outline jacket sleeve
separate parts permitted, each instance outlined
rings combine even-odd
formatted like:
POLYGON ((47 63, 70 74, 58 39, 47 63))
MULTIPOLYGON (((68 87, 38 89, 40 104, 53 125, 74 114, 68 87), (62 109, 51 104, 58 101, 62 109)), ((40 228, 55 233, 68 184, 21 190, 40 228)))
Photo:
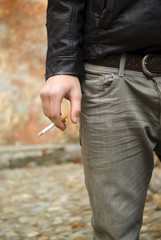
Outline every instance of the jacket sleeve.
POLYGON ((66 75, 75 75, 79 77, 84 76, 83 51, 83 40, 84 18, 84 10, 85 0, 48 0, 47 15, 47 35, 48 45, 46 61, 46 72, 45 76, 46 80, 53 75, 57 75, 61 74, 66 75))

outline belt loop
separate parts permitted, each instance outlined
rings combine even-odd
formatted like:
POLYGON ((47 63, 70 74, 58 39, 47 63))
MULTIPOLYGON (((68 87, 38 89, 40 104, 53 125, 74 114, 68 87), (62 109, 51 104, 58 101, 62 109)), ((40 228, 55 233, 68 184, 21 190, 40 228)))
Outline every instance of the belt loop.
POLYGON ((124 75, 125 64, 126 58, 126 54, 124 53, 125 54, 121 54, 120 63, 119 70, 119 74, 118 72, 119 77, 123 77, 124 75))

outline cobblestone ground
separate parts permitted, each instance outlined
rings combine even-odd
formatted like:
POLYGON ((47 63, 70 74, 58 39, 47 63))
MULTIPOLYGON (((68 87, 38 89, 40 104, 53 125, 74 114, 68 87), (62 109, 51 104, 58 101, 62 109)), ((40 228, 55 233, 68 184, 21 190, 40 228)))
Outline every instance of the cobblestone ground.
MULTIPOLYGON (((38 167, 38 166, 19 169, 9 169, 0 171, 0 240, 83 240, 88 240, 92 239, 92 232, 90 222, 91 213, 87 193, 84 184, 84 179, 83 168, 81 164, 71 164, 55 165, 44 167, 38 167)), ((141 233, 141 240, 157 240, 161 239, 161 195, 157 194, 153 197, 150 189, 147 196, 147 200, 144 213, 144 222, 141 233)))

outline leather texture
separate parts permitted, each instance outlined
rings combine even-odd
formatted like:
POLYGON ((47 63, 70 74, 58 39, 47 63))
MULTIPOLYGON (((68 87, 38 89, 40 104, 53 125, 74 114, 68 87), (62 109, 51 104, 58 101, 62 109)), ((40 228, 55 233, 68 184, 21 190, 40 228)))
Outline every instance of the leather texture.
POLYGON ((48 0, 47 17, 47 30, 48 46, 46 62, 46 79, 54 75, 62 74, 75 75, 81 78, 84 74, 84 60, 91 59, 102 59, 111 54, 137 51, 141 49, 146 51, 144 52, 152 52, 155 50, 161 49, 161 0, 128 0, 124 1, 114 0, 48 0))

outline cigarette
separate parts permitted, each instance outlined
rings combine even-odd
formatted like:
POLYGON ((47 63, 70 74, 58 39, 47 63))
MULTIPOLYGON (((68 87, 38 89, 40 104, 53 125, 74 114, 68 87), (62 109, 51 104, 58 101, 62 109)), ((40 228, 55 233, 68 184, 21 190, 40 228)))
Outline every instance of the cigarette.
MULTIPOLYGON (((53 123, 51 124, 45 128, 40 132, 39 131, 38 136, 41 136, 48 131, 54 127, 56 125, 53 123)), ((65 120, 68 116, 65 114, 60 118, 63 120, 65 120)))

